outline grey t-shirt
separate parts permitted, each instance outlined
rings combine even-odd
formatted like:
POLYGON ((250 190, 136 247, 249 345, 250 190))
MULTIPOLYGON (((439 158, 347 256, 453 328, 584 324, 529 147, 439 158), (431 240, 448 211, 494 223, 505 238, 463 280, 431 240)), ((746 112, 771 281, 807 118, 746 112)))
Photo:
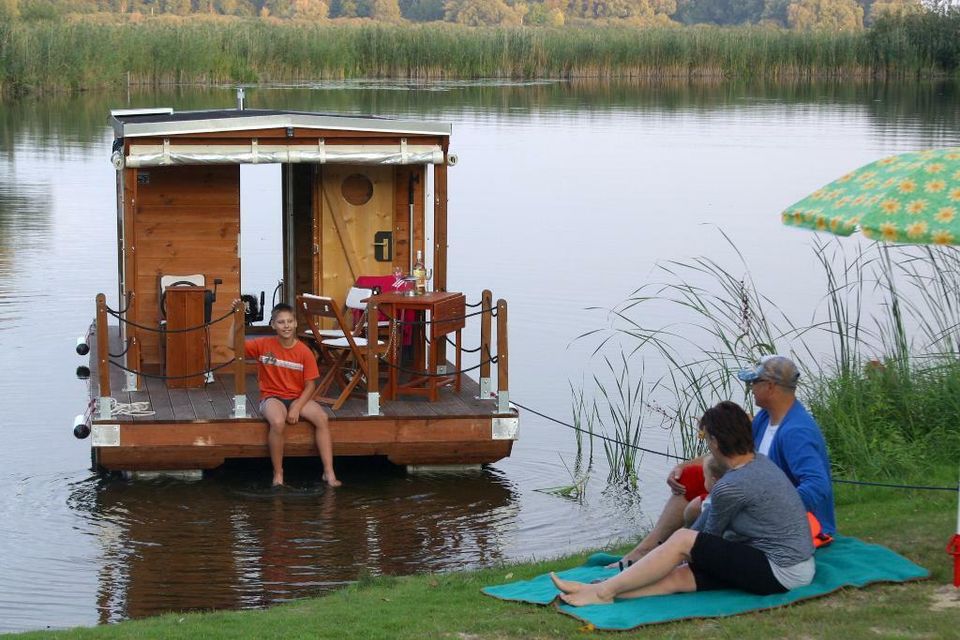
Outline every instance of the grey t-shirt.
POLYGON ((779 468, 764 455, 757 454, 754 460, 739 468, 729 470, 716 484, 711 492, 711 508, 702 514, 693 525, 693 529, 751 545, 763 552, 774 568, 791 568, 812 558, 814 549, 804 506, 794 486, 779 468))

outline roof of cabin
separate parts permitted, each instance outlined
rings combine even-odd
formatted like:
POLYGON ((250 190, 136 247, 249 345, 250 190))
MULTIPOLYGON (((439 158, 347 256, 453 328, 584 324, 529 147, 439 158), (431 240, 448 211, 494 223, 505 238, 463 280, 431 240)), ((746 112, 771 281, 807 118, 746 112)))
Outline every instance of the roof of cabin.
POLYGON ((167 136, 217 132, 291 127, 329 130, 368 131, 399 134, 413 134, 450 136, 452 127, 449 123, 395 119, 372 116, 327 114, 307 112, 251 109, 237 110, 232 109, 176 112, 171 109, 146 109, 142 110, 118 110, 110 112, 116 138, 151 136, 167 136))

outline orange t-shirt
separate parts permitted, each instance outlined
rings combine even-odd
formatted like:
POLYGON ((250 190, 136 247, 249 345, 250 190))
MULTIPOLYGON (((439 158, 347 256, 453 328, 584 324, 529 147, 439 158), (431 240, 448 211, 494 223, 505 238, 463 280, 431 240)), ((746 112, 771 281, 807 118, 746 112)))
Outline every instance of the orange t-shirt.
POLYGON ((313 354, 307 346, 298 340, 290 349, 284 348, 277 337, 266 337, 245 341, 245 354, 247 358, 256 358, 258 362, 258 380, 261 398, 274 397, 285 399, 297 399, 305 388, 306 382, 319 377, 319 371, 313 354))

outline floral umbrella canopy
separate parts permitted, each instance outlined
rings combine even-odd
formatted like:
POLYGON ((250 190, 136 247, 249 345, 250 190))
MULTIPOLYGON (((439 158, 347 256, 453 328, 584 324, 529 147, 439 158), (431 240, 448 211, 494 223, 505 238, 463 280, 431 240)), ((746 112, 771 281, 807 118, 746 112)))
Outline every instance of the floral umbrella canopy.
POLYGON ((960 147, 907 153, 882 159, 847 174, 813 193, 781 213, 784 224, 847 236, 859 228, 869 239, 896 242, 950 245, 960 243, 960 147))
MULTIPOLYGON (((848 236, 858 229, 869 239, 903 243, 951 245, 960 244, 960 147, 906 153, 881 159, 845 175, 823 187, 781 213, 783 224, 848 236)), ((954 587, 960 587, 960 504, 958 504, 957 530, 946 550, 954 556, 954 587)))

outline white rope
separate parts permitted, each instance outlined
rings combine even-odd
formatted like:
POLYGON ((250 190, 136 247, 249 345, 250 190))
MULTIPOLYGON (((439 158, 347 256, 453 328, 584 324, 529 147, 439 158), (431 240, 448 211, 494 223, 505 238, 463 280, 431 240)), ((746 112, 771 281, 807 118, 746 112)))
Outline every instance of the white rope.
POLYGON ((111 415, 116 416, 123 415, 137 417, 143 417, 155 415, 155 411, 150 409, 150 403, 145 401, 126 403, 122 403, 111 397, 110 400, 110 411, 111 415))

